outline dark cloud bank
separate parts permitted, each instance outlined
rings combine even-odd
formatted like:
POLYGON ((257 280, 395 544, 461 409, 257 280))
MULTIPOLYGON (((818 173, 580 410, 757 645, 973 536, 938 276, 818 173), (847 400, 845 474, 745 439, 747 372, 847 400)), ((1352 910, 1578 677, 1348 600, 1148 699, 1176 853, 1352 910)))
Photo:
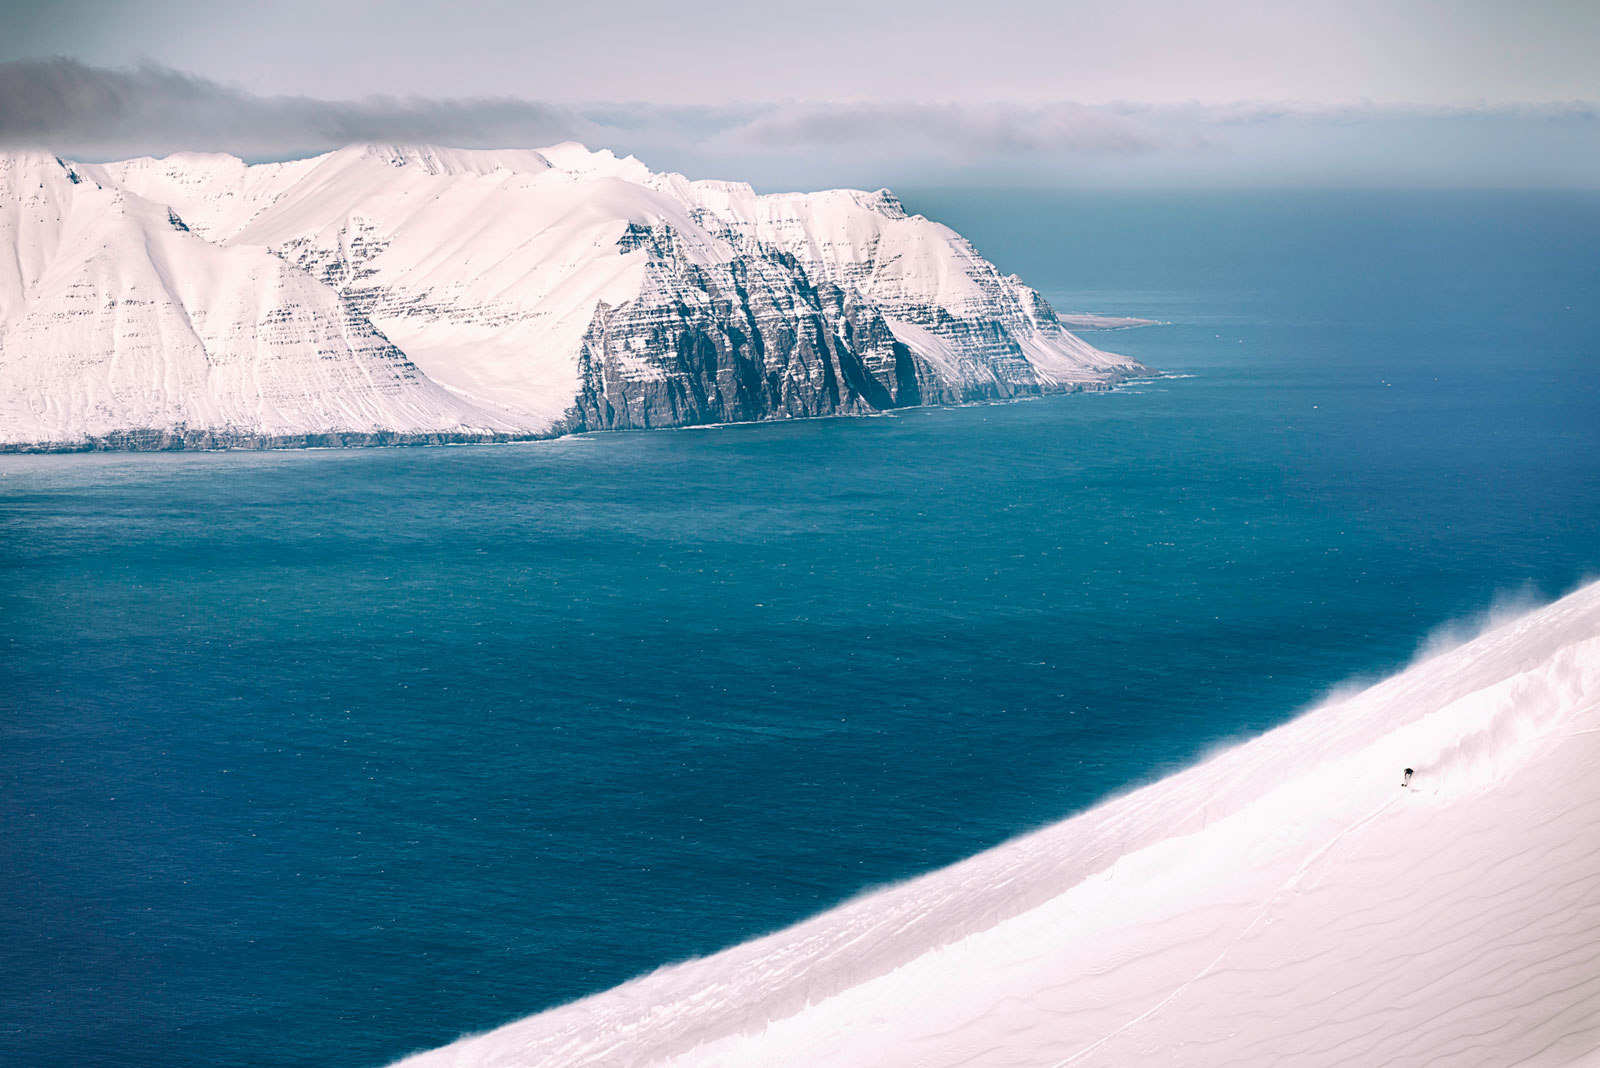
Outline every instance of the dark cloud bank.
POLYGON ((260 97, 153 64, 123 71, 92 67, 68 58, 0 63, 0 143, 36 145, 100 155, 163 153, 183 149, 224 151, 254 157, 323 150, 358 141, 419 141, 535 144, 580 137, 589 126, 570 111, 534 102, 508 99, 440 101, 380 98, 345 103, 297 97, 260 97))
POLYGON ((362 141, 439 143, 467 147, 527 147, 572 139, 639 155, 652 165, 703 176, 746 177, 766 185, 876 184, 925 180, 1004 181, 1052 184, 1267 183, 1600 186, 1600 121, 1593 105, 1405 109, 1368 106, 1300 107, 1251 104, 1227 108, 998 103, 966 105, 885 101, 662 108, 643 103, 569 107, 514 98, 450 99, 373 97, 349 102, 253 94, 155 64, 114 70, 56 58, 0 63, 0 145, 40 147, 77 158, 103 159, 186 150, 226 151, 254 160, 294 157, 362 141))

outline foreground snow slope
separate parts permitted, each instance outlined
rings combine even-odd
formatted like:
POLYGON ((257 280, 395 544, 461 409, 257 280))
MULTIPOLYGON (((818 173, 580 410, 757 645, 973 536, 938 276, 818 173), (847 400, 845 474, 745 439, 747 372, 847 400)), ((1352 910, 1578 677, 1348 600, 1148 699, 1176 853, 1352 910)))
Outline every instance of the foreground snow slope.
POLYGON ((1038 293, 1000 272, 950 229, 905 211, 887 191, 758 196, 745 184, 692 181, 570 143, 541 150, 491 151, 361 144, 305 160, 248 166, 233 156, 193 154, 83 166, 32 153, 0 154, 0 399, 0 445, 101 440, 119 434, 219 434, 227 438, 361 430, 547 433, 829 414, 1100 387, 1144 371, 1135 361, 1099 351, 1068 332, 1038 293))
POLYGON ((1596 584, 1184 772, 937 873, 861 898, 792 928, 407 1060, 406 1066, 713 1065, 1120 1066, 1129 1065, 1574 1065, 1600 1060, 1600 588, 1596 584), (1400 787, 1402 768, 1417 769, 1410 790, 1400 787))

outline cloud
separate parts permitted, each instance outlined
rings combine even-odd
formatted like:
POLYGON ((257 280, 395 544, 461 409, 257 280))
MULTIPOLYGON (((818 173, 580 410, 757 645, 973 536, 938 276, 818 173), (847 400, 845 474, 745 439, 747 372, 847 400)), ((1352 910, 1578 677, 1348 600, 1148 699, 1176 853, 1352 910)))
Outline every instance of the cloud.
POLYGON ((975 106, 872 102, 851 104, 788 105, 757 116, 721 135, 730 142, 771 149, 790 149, 800 146, 913 149, 962 160, 998 153, 1008 155, 1047 153, 1126 155, 1179 146, 1194 146, 1204 141, 1196 128, 1176 129, 1123 109, 1063 103, 1041 105, 989 104, 975 106))
POLYGON ((533 146, 571 138, 620 146, 692 146, 761 153, 783 153, 816 147, 875 153, 912 151, 950 160, 1051 153, 1124 155, 1202 142, 1195 129, 1161 121, 1159 114, 1062 103, 1039 105, 988 104, 975 106, 898 102, 761 104, 744 107, 659 107, 648 104, 596 104, 577 108, 512 98, 442 100, 372 97, 357 101, 329 101, 295 96, 259 96, 151 63, 120 71, 60 58, 0 63, 0 144, 31 144, 63 152, 96 155, 166 152, 179 149, 229 151, 251 158, 319 150, 362 141, 434 141, 469 147, 533 146))
POLYGON ((91 155, 159 153, 182 149, 226 151, 253 157, 321 150, 361 141, 437 141, 460 145, 501 147, 543 144, 591 135, 595 126, 567 108, 517 99, 435 100, 380 97, 344 102, 285 96, 256 96, 195 76, 149 64, 128 70, 111 70, 61 58, 0 63, 0 145, 37 145, 66 153, 91 155))
POLYGON ((535 147, 569 139, 640 156, 652 166, 702 177, 744 178, 767 188, 936 183, 1259 185, 1266 184, 1489 185, 1593 188, 1600 180, 1600 110, 1590 103, 1400 107, 1359 101, 1319 105, 1255 102, 1226 106, 1023 102, 802 101, 714 106, 661 106, 642 102, 563 105, 515 98, 370 97, 353 101, 258 95, 154 64, 118 70, 57 58, 0 63, 0 145, 29 145, 87 161, 184 150, 227 151, 252 160, 292 158, 360 142, 432 142, 464 147, 535 147))

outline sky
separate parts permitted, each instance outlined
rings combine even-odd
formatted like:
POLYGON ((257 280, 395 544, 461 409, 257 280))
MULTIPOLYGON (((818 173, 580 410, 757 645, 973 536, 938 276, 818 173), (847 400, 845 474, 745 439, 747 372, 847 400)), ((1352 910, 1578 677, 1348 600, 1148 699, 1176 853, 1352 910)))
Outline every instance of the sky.
POLYGON ((796 187, 941 181, 1058 185, 1443 185, 1600 188, 1600 0, 1432 0, 992 1, 814 0, 786 5, 749 2, 593 3, 288 0, 243 4, 174 0, 0 0, 0 142, 41 144, 86 158, 206 148, 266 159, 304 154, 354 140, 424 140, 497 147, 574 139, 639 155, 654 167, 796 187))

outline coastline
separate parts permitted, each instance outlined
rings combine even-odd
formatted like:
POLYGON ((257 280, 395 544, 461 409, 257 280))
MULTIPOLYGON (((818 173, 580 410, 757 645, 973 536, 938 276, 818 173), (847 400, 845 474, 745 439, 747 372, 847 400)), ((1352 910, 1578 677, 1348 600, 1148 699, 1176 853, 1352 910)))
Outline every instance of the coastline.
POLYGON ((801 416, 775 415, 752 420, 674 423, 640 428, 572 428, 562 424, 543 432, 522 433, 449 431, 422 432, 333 430, 295 434, 260 434, 228 429, 144 428, 124 430, 68 442, 0 442, 0 455, 38 455, 45 454, 264 451, 414 447, 453 445, 493 445, 542 441, 587 434, 688 429, 826 419, 875 417, 894 412, 1018 402, 1052 396, 1113 391, 1127 384, 1165 377, 1160 371, 1142 367, 1136 371, 1108 373, 1098 380, 1060 383, 1048 388, 997 395, 975 396, 952 402, 909 405, 864 411, 825 412, 801 416))

